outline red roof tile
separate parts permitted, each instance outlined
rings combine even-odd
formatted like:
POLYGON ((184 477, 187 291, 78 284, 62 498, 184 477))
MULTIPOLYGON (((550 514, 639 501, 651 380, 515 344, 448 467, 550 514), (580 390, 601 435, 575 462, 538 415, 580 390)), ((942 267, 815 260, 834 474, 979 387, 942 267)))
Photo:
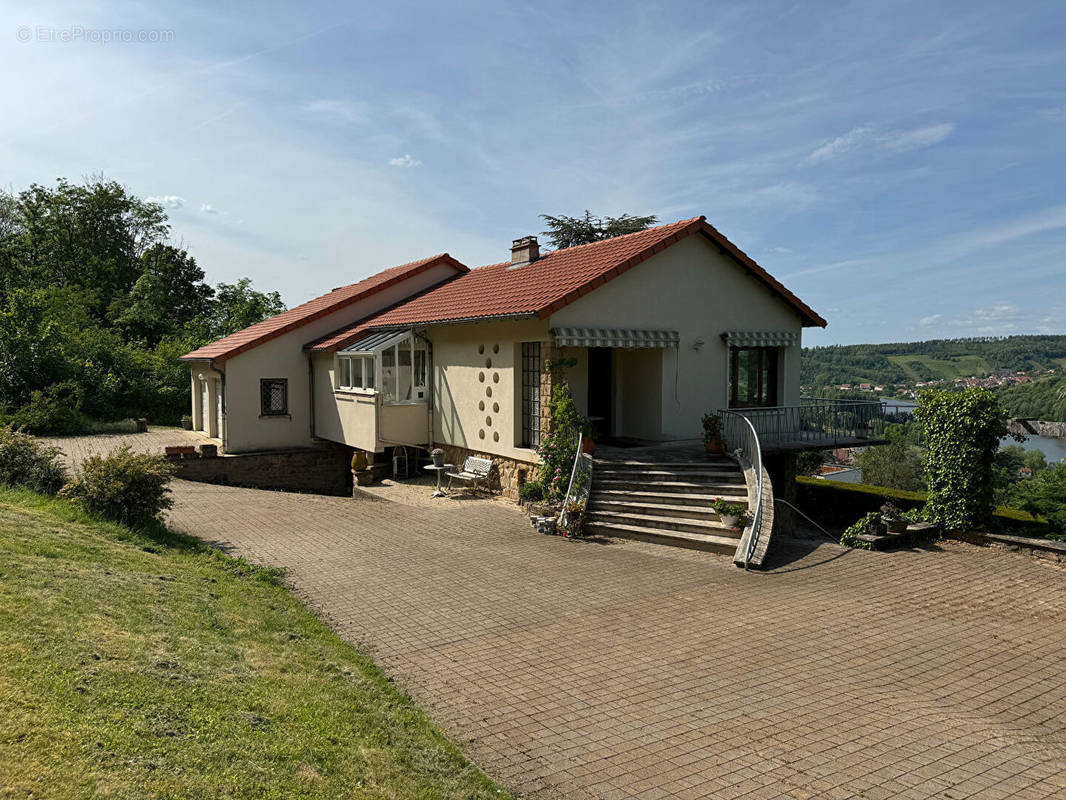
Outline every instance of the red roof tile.
POLYGON ((207 345, 182 356, 180 360, 225 360, 366 298, 442 263, 450 264, 462 273, 470 269, 445 253, 387 269, 356 283, 335 289, 328 293, 207 345))
POLYGON ((364 322, 363 328, 381 328, 499 317, 532 316, 546 318, 575 300, 689 235, 700 233, 715 242, 721 249, 795 307, 807 325, 825 326, 826 322, 713 227, 701 216, 594 243, 551 252, 531 264, 512 269, 509 262, 480 267, 461 275, 364 322))

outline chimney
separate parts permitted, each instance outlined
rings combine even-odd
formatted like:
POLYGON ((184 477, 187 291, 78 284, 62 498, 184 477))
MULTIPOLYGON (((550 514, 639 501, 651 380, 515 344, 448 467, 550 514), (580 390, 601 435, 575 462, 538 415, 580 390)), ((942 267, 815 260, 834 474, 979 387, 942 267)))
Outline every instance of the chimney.
POLYGON ((511 253, 512 254, 511 261, 512 265, 526 264, 539 259, 539 245, 536 236, 529 235, 512 241, 511 253))

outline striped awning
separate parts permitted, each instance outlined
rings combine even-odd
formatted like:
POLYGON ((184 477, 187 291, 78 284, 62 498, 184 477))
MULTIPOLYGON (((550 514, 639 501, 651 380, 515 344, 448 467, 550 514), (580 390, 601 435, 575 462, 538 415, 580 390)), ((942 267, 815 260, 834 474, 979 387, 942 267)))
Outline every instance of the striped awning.
POLYGON ((557 346, 607 347, 628 348, 677 348, 679 343, 679 335, 678 331, 659 330, 593 328, 552 328, 551 333, 557 346))
POLYGON ((799 340, 799 336, 796 332, 784 331, 729 331, 722 336, 729 346, 740 347, 783 347, 795 345, 799 340))

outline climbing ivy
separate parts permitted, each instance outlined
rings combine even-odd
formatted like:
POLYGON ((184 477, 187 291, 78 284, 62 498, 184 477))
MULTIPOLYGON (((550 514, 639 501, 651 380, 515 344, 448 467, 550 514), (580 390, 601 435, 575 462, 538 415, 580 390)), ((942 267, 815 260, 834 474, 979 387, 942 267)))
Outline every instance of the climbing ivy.
POLYGON ((921 393, 914 417, 922 425, 925 448, 924 465, 928 494, 927 510, 932 519, 948 530, 962 530, 988 523, 995 506, 993 471, 994 460, 1001 438, 1007 434, 1006 414, 993 393, 986 389, 971 388, 960 392, 928 390, 921 393))

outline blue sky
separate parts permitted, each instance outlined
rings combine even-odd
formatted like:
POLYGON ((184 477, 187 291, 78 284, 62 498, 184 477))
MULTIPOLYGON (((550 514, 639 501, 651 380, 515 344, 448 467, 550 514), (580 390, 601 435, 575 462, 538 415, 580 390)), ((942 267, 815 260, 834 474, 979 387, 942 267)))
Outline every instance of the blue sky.
POLYGON ((1003 2, 501 3, 425 4, 116 3, 8 4, 0 11, 0 98, 0 183, 10 190, 99 172, 167 205, 175 237, 194 254, 212 282, 250 276, 258 288, 277 288, 290 306, 394 264, 445 250, 471 266, 504 260, 512 238, 542 230, 538 213, 656 214, 666 222, 702 214, 830 321, 829 329, 805 333, 807 345, 1066 330, 1066 3, 1003 2), (100 41, 115 32, 162 41, 100 41))

